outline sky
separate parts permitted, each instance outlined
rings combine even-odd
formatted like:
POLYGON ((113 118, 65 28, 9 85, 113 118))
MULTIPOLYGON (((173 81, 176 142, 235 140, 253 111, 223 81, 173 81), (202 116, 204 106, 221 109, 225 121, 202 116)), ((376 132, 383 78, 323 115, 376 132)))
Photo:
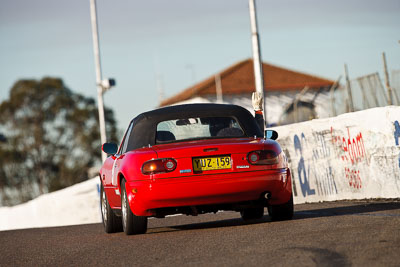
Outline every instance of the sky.
MULTIPOLYGON (((103 78, 116 78, 117 85, 104 95, 104 104, 113 109, 120 129, 124 130, 131 119, 142 112, 156 108, 159 102, 157 80, 162 86, 165 97, 169 97, 252 55, 248 0, 204 0, 200 1, 168 0, 125 0, 113 1, 97 0, 99 35, 103 78)), ((256 0, 262 60, 272 64, 334 80, 343 75, 344 63, 348 65, 350 79, 378 71, 383 78, 382 52, 386 53, 389 71, 400 70, 400 0, 394 0, 280 0, 256 0)), ((97 99, 97 94, 89 0, 0 0, 0 101, 7 100, 12 85, 19 79, 41 79, 46 76, 62 78, 64 82, 71 90, 97 99)))

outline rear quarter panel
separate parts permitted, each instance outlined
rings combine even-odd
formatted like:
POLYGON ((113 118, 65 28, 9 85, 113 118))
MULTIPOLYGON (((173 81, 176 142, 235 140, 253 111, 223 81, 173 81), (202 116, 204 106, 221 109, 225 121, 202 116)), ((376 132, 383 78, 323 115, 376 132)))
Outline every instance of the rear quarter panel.
POLYGON ((112 184, 112 169, 114 165, 114 156, 107 159, 102 168, 102 182, 105 188, 106 193, 108 201, 112 209, 121 209, 121 180, 124 179, 127 181, 142 180, 147 180, 151 177, 145 176, 141 173, 141 167, 144 162, 151 159, 157 158, 157 154, 150 148, 146 148, 144 149, 140 149, 133 151, 128 152, 116 158, 115 168, 114 172, 117 179, 117 184, 115 185, 112 184))
POLYGON ((120 176, 119 183, 122 177, 128 181, 147 180, 151 179, 149 175, 143 175, 141 169, 142 171, 142 166, 144 162, 154 159, 158 158, 157 153, 153 149, 150 148, 140 149, 126 153, 123 158, 121 162, 119 174, 120 176))

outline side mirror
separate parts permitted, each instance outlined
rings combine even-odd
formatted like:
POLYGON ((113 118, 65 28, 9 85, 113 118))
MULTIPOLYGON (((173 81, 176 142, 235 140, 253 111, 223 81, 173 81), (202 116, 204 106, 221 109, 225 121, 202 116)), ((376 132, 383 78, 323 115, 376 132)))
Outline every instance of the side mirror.
POLYGON ((116 154, 118 149, 118 148, 117 144, 113 143, 104 143, 102 146, 102 150, 106 153, 112 155, 116 154))
POLYGON ((265 133, 265 138, 275 140, 278 138, 278 133, 274 130, 266 130, 265 133))

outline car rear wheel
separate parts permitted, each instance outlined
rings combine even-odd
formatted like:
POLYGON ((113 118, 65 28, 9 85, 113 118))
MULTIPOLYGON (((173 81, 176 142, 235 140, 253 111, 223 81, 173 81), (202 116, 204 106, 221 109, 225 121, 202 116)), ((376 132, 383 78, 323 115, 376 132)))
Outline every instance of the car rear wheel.
POLYGON ((269 216, 270 216, 272 221, 277 221, 288 220, 292 219, 294 210, 293 201, 293 196, 291 196, 290 200, 286 203, 279 205, 274 205, 268 206, 268 210, 269 216))
POLYGON ((133 214, 130 208, 127 196, 125 185, 125 180, 122 180, 121 185, 121 199, 122 219, 122 223, 123 229, 126 235, 138 234, 142 234, 146 233, 147 229, 147 221, 148 223, 147 217, 143 216, 137 216, 133 214))
POLYGON ((101 184, 100 194, 101 208, 102 220, 105 232, 108 233, 113 233, 122 231, 122 223, 121 218, 114 214, 114 212, 111 208, 108 202, 104 189, 103 185, 101 184))
POLYGON ((261 219, 263 217, 264 213, 264 207, 261 206, 259 207, 245 209, 240 212, 242 219, 246 221, 251 220, 261 219))

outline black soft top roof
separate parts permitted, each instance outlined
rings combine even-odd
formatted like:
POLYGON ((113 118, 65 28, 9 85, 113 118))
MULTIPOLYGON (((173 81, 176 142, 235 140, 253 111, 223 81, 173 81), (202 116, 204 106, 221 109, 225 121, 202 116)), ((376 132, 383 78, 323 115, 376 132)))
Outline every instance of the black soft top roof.
POLYGON ((263 137, 263 133, 258 126, 254 118, 250 112, 244 108, 236 105, 224 104, 185 104, 165 107, 143 113, 139 115, 132 120, 133 124, 133 128, 130 135, 128 145, 128 151, 146 146, 155 144, 157 124, 162 121, 178 119, 202 117, 234 117, 239 123, 247 136, 251 137, 255 136, 259 137, 263 137))

